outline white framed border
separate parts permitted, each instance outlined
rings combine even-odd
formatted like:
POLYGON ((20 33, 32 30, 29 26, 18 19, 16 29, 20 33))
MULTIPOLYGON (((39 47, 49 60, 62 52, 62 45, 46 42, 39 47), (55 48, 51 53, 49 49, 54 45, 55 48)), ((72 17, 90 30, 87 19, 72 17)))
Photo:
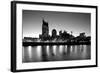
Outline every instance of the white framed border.
POLYGON ((17 29, 16 38, 16 63, 17 61, 16 66, 16 70, 35 69, 49 68, 64 67, 70 67, 81 66, 96 65, 96 44, 93 44, 97 42, 95 41, 96 39, 96 10, 95 8, 81 7, 61 6, 44 5, 34 4, 22 4, 18 3, 20 4, 16 4, 16 29, 17 27, 16 31, 17 29), (33 63, 22 63, 22 12, 23 8, 25 10, 35 10, 48 11, 52 11, 67 12, 76 12, 87 13, 91 13, 91 59, 89 60, 80 60, 78 61, 79 60, 75 61, 77 60, 73 61, 64 61, 48 62, 43 62, 37 63, 39 62, 35 63, 37 62, 33 63))

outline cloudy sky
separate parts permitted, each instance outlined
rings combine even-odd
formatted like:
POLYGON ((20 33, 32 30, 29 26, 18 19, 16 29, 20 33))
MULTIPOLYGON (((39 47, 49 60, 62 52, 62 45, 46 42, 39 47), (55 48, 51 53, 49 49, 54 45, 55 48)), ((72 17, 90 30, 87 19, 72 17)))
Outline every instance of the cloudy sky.
POLYGON ((78 33, 85 32, 87 36, 90 35, 91 35, 91 30, 90 32, 91 28, 91 14, 89 13, 82 13, 66 12, 57 12, 45 11, 41 11, 27 10, 23 10, 22 23, 23 27, 22 31, 23 29, 23 37, 39 37, 39 34, 43 33, 42 32, 42 19, 45 18, 43 19, 49 23, 49 32, 50 36, 51 34, 52 29, 56 29, 57 31, 57 33, 58 35, 60 30, 64 31, 65 29, 69 34, 72 30, 73 31, 73 35, 76 36, 77 36, 80 34, 78 33))

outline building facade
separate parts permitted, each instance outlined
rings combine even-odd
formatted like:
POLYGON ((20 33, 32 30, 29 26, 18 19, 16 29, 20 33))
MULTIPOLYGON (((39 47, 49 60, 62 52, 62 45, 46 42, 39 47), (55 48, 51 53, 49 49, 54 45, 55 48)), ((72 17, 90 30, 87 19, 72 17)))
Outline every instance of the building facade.
POLYGON ((49 35, 49 29, 48 22, 44 21, 44 18, 42 21, 42 33, 43 34, 39 35, 40 39, 44 41, 48 40, 50 36, 49 35))

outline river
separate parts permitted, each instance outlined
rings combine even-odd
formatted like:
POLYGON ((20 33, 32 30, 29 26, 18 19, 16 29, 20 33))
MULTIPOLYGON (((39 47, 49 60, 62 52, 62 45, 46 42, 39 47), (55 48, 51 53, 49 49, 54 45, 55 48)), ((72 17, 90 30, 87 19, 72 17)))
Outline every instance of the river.
POLYGON ((56 45, 50 46, 46 45, 44 46, 23 46, 22 53, 22 59, 23 63, 34 62, 40 62, 55 61, 61 61, 76 60, 82 60, 91 59, 91 45, 56 45))

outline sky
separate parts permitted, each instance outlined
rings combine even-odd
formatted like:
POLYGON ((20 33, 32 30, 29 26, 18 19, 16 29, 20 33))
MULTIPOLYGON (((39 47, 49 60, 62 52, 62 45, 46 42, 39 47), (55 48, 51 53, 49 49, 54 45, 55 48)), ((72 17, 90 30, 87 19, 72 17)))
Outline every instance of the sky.
POLYGON ((72 30, 74 36, 78 36, 79 34, 80 33, 85 32, 87 36, 90 36, 91 34, 91 14, 89 13, 84 13, 68 12, 60 12, 48 11, 44 11, 28 10, 23 10, 22 15, 22 22, 23 30, 22 28, 23 33, 23 37, 39 37, 39 34, 42 34, 42 21, 43 19, 48 22, 49 26, 49 33, 51 36, 52 29, 56 29, 57 31, 57 33, 58 35, 60 30, 64 31, 64 30, 68 32, 69 33, 71 33, 72 30))

